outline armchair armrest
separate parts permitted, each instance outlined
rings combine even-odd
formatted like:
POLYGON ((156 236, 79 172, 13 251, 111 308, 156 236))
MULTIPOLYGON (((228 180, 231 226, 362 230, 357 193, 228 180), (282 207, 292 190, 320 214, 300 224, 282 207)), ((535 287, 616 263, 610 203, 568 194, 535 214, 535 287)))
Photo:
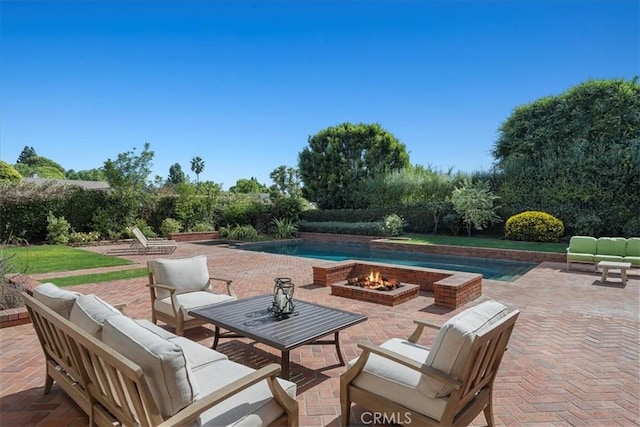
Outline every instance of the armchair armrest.
POLYGON ((462 382, 453 378, 441 371, 431 367, 425 366, 421 363, 407 357, 403 355, 381 347, 367 343, 359 343, 358 345, 363 351, 372 353, 390 360, 417 371, 427 376, 434 378, 452 386, 452 387, 456 389, 460 388, 463 384, 462 382))
POLYGON ((227 293, 231 296, 237 298, 234 287, 233 288, 232 280, 230 279, 214 277, 210 277, 210 280, 221 281, 219 282, 224 282, 226 283, 227 293))
POLYGON ((413 323, 417 325, 415 330, 412 334, 408 339, 408 341, 415 343, 418 341, 425 327, 428 327, 434 329, 441 329, 441 325, 437 324, 437 323, 425 320, 417 319, 413 323))
POLYGON ((157 284, 148 284, 145 286, 152 288, 158 288, 166 290, 173 294, 176 290, 175 288, 167 285, 157 284))
MULTIPOLYGON (((280 365, 273 363, 239 379, 213 392, 194 402, 160 424, 159 427, 182 426, 194 421, 198 416, 207 410, 232 396, 265 379, 271 382, 269 386, 273 393, 274 387, 279 388, 286 396, 286 393, 277 382, 276 376, 280 373, 280 365)), ((279 392, 274 394, 274 397, 279 403, 284 404, 280 400, 284 395, 279 392)), ((291 403, 286 401, 285 410, 293 408, 291 403)), ((296 401, 293 406, 297 405, 296 401)), ((288 399, 292 399, 287 395, 288 399)))

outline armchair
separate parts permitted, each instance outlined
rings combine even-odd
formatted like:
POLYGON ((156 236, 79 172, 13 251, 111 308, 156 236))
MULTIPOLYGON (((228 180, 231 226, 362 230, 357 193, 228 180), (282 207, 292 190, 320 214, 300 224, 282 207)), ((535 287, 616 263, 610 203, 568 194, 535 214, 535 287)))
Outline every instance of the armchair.
POLYGON ((358 358, 350 362, 347 370, 341 377, 340 395, 343 427, 349 424, 351 403, 355 403, 371 411, 382 414, 386 422, 442 426, 470 424, 482 410, 489 426, 494 425, 492 402, 493 386, 500 363, 519 313, 517 310, 509 313, 504 305, 493 301, 486 301, 451 318, 440 329, 430 349, 416 343, 426 327, 439 327, 429 322, 416 320, 416 331, 406 340, 392 339, 379 346, 366 343, 358 344, 363 351, 358 358))
POLYGON ((176 335, 183 335, 185 329, 207 323, 189 315, 188 311, 198 307, 225 302, 237 299, 231 280, 209 276, 206 256, 201 255, 188 258, 162 259, 151 260, 147 261, 151 304, 152 322, 157 324, 158 320, 175 327, 176 335), (211 285, 212 281, 224 282, 226 286, 226 294, 214 293, 211 285))

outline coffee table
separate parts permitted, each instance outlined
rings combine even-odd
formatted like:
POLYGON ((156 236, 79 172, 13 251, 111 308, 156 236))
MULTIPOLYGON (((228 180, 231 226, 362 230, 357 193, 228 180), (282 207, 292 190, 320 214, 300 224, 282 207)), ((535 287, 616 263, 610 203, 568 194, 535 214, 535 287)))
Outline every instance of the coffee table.
POLYGON ((236 334, 227 336, 232 337, 243 336, 254 340, 281 351, 281 377, 289 380, 290 372, 290 351, 303 345, 314 345, 335 344, 338 358, 341 365, 345 364, 340 348, 339 337, 339 331, 366 320, 368 316, 294 299, 297 315, 281 320, 276 319, 269 311, 273 300, 273 295, 267 294, 198 308, 189 311, 190 315, 210 323, 215 326, 215 333, 212 348, 216 348, 220 337, 226 337, 219 332, 221 328, 236 334), (331 334, 335 335, 332 340, 319 340, 331 334))
POLYGON ((625 262, 603 261, 597 262, 597 268, 602 269, 602 275, 601 282, 606 282, 609 270, 620 270, 622 284, 626 284, 627 280, 627 270, 631 268, 632 264, 625 262))

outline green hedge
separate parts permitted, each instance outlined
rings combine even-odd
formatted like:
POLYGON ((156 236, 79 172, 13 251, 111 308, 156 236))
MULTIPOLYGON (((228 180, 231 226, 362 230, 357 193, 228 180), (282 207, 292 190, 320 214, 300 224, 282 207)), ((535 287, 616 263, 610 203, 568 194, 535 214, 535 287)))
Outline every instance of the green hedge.
POLYGON ((382 236, 386 235, 383 229, 384 225, 383 221, 371 222, 315 222, 300 220, 297 225, 299 231, 304 232, 343 234, 361 235, 382 236))

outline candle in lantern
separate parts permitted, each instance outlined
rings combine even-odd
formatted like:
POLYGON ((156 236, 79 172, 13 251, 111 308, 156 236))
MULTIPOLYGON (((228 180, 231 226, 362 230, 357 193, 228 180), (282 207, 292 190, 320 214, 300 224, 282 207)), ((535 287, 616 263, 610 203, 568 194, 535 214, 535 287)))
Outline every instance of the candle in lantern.
POLYGON ((276 303, 279 311, 282 312, 284 311, 286 303, 286 298, 282 290, 283 289, 278 289, 275 297, 276 299, 276 303))

